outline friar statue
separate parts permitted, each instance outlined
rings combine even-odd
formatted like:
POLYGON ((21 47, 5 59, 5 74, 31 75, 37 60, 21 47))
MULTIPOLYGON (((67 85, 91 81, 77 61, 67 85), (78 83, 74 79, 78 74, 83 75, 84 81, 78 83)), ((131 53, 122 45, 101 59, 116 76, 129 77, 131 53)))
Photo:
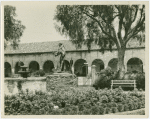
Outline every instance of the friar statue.
POLYGON ((64 60, 66 53, 64 45, 61 43, 59 43, 58 47, 58 51, 57 51, 53 54, 56 56, 60 55, 60 59, 59 64, 60 62, 60 68, 58 70, 62 71, 62 68, 64 60))

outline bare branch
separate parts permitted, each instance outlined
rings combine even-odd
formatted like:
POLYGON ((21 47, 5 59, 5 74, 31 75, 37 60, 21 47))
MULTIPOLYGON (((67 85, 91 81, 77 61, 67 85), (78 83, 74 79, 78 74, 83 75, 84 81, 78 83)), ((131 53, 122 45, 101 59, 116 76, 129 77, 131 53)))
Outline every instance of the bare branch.
POLYGON ((135 20, 137 16, 138 10, 137 6, 136 9, 136 10, 133 21, 132 20, 132 24, 135 20))

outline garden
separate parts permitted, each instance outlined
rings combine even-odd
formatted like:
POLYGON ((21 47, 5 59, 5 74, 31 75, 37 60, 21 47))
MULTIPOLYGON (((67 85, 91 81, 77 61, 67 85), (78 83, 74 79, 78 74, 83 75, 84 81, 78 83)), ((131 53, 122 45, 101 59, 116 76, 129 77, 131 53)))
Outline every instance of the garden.
MULTIPOLYGON (((20 92, 14 95, 5 95, 5 114, 8 115, 99 115, 112 114, 129 111, 145 108, 145 94, 143 90, 145 90, 145 75, 142 73, 131 73, 127 72, 124 77, 127 78, 127 76, 129 80, 136 80, 137 89, 136 90, 124 89, 129 91, 125 91, 121 87, 110 90, 111 80, 115 79, 117 74, 113 73, 110 68, 106 68, 106 69, 101 71, 98 75, 99 75, 92 87, 79 87, 75 84, 77 84, 77 76, 72 79, 70 78, 73 76, 67 77, 57 77, 59 78, 54 77, 48 78, 47 83, 48 87, 47 92, 37 91, 33 92, 28 89, 24 91, 20 91, 20 92)), ((144 115, 145 113, 146 112, 141 113, 144 115)))
POLYGON ((145 94, 140 92, 137 90, 125 92, 120 87, 113 90, 105 89, 101 90, 95 90, 94 88, 90 87, 89 88, 85 87, 66 87, 62 88, 63 87, 50 91, 52 92, 46 93, 39 91, 35 91, 35 94, 31 93, 27 90, 24 92, 20 93, 16 95, 6 96, 5 94, 5 114, 8 115, 101 115, 120 112, 129 111, 140 109, 145 107, 145 94))

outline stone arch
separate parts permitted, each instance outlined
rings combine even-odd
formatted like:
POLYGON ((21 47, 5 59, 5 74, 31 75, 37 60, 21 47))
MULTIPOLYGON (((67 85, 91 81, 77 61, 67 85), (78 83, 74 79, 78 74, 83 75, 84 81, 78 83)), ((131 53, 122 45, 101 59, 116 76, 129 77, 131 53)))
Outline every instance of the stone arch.
POLYGON ((70 71, 70 65, 69 61, 65 60, 64 61, 62 66, 62 70, 65 71, 70 71))
POLYGON ((141 59, 136 57, 129 59, 127 63, 127 71, 133 72, 134 71, 144 72, 143 71, 143 63, 141 59))
POLYGON ((11 64, 9 62, 5 62, 4 65, 5 73, 4 71, 4 76, 7 77, 11 77, 12 72, 11 71, 11 64))
POLYGON ((35 71, 39 70, 40 67, 38 62, 36 61, 31 61, 29 65, 29 69, 31 72, 35 72, 35 71))
POLYGON ((87 63, 86 60, 82 59, 80 59, 76 60, 76 62, 74 64, 74 73, 78 76, 86 76, 86 73, 88 73, 88 71, 85 64, 83 63, 87 63))
POLYGON ((54 65, 52 61, 50 60, 49 60, 45 61, 45 63, 43 65, 43 69, 45 73, 53 72, 52 71, 52 70, 54 67, 54 65))
POLYGON ((117 71, 118 69, 118 58, 114 58, 110 60, 108 64, 109 67, 111 67, 112 71, 117 71))
POLYGON ((20 66, 23 66, 25 64, 21 61, 18 61, 15 66, 15 74, 18 74, 19 69, 20 71, 20 66))
POLYGON ((92 65, 95 65, 96 67, 96 72, 100 72, 103 68, 104 70, 104 62, 100 59, 95 59, 94 61, 93 59, 92 65))

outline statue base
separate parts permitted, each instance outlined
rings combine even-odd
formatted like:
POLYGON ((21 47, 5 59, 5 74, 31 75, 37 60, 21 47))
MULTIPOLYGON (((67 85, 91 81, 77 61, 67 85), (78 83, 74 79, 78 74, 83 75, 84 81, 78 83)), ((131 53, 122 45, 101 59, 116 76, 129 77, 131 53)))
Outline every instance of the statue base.
POLYGON ((53 75, 56 74, 71 74, 71 71, 63 71, 59 68, 55 69, 52 69, 53 73, 53 75))
POLYGON ((52 75, 48 75, 46 78, 46 88, 48 92, 51 92, 53 90, 58 90, 70 87, 76 87, 78 83, 78 79, 77 79, 76 75, 68 73, 53 73, 52 75))

